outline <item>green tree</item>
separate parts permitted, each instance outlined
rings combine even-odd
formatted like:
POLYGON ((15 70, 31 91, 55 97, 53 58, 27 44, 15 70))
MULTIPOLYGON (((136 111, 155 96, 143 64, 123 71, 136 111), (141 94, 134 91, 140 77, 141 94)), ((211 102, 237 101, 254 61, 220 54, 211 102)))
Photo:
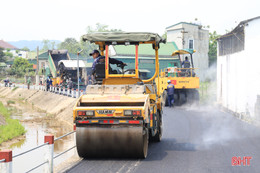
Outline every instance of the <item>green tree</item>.
POLYGON ((47 39, 45 39, 43 41, 42 40, 43 46, 41 50, 44 51, 46 51, 50 49, 51 48, 51 44, 49 40, 47 39))
POLYGON ((52 41, 51 44, 51 48, 52 50, 55 49, 56 44, 55 41, 52 41))
POLYGON ((217 39, 219 36, 215 30, 213 33, 209 33, 209 50, 208 54, 209 58, 209 66, 210 66, 216 62, 217 58, 217 39))
POLYGON ((9 59, 13 58, 13 54, 10 52, 6 52, 4 53, 6 58, 9 59))
POLYGON ((109 26, 104 24, 96 23, 95 28, 94 28, 90 26, 87 27, 87 33, 100 32, 120 32, 123 30, 119 29, 109 29, 109 26))
POLYGON ((81 51, 81 47, 79 42, 74 38, 66 38, 65 40, 58 45, 58 49, 64 49, 68 50, 69 53, 74 53, 76 54, 80 49, 81 51))
POLYGON ((29 48, 25 46, 26 47, 24 47, 20 50, 27 51, 29 52, 31 50, 29 48))
POLYGON ((6 60, 5 55, 3 51, 4 50, 1 46, 0 48, 0 62, 5 62, 6 60))
POLYGON ((161 37, 167 40, 167 31, 165 31, 163 35, 161 37))
MULTIPOLYGON (((110 29, 108 25, 103 24, 99 23, 96 23, 96 24, 94 28, 92 26, 88 26, 86 31, 87 31, 88 35, 89 33, 98 32, 122 32, 122 30, 120 29, 113 29, 115 28, 110 29)), ((98 46, 95 44, 89 42, 85 42, 81 40, 80 42, 80 46, 83 51, 81 54, 84 56, 89 56, 89 53, 93 51, 93 49, 98 49, 98 46)))
POLYGON ((29 71, 30 68, 31 70, 33 65, 28 62, 28 60, 20 57, 16 57, 13 64, 11 68, 12 73, 18 76, 19 77, 21 77, 25 75, 25 73, 29 71))

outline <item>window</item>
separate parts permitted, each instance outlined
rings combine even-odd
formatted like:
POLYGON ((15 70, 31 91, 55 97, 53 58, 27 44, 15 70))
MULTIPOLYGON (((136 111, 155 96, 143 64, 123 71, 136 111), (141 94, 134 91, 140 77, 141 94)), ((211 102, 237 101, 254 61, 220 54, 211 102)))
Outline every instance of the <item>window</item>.
POLYGON ((190 39, 192 40, 189 40, 189 49, 194 49, 194 40, 190 39))

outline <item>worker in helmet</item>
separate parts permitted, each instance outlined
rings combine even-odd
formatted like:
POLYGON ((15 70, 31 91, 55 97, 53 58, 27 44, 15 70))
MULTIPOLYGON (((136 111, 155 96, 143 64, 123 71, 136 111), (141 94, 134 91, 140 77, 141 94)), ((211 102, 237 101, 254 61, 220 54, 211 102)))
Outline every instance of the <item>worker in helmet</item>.
MULTIPOLYGON (((94 51, 89 54, 89 55, 93 57, 94 61, 92 65, 92 74, 94 74, 96 70, 96 64, 100 62, 105 62, 105 57, 100 55, 100 52, 97 50, 92 50, 94 51)), ((123 63, 123 62, 113 58, 109 58, 109 63, 114 64, 121 64, 126 65, 126 63, 123 63)))
POLYGON ((183 68, 190 68, 191 63, 190 62, 188 59, 187 55, 185 58, 185 62, 184 60, 182 63, 183 68))
POLYGON ((174 105, 174 88, 175 90, 174 84, 171 83, 171 80, 168 80, 167 92, 168 98, 168 103, 169 107, 175 106, 174 105))

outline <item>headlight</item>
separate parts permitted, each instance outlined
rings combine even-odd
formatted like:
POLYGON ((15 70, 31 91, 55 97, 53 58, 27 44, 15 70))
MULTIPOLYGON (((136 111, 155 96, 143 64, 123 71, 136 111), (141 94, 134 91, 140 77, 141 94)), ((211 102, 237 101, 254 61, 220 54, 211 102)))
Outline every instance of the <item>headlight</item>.
POLYGON ((125 110, 124 113, 124 115, 129 116, 133 115, 132 114, 132 110, 125 110))
POLYGON ((124 115, 127 116, 141 116, 141 110, 124 110, 124 115))
POLYGON ((78 111, 78 116, 94 116, 95 115, 94 111, 90 110, 91 111, 78 111))

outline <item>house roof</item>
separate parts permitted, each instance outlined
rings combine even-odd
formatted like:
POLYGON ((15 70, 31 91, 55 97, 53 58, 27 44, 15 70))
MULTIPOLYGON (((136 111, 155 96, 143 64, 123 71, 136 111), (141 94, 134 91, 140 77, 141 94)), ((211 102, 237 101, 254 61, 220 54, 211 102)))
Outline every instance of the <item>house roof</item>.
POLYGON ((4 48, 5 49, 18 49, 18 48, 10 44, 9 43, 2 40, 0 40, 0 47, 4 48))
POLYGON ((192 23, 183 22, 179 22, 179 23, 166 27, 166 29, 168 29, 174 26, 182 24, 194 25, 195 26, 200 26, 200 25, 192 23))
POLYGON ((235 33, 242 30, 240 29, 244 29, 243 28, 247 23, 256 19, 260 19, 260 16, 259 16, 257 17, 256 17, 242 21, 230 32, 223 35, 218 38, 217 40, 219 40, 225 37, 227 37, 231 35, 233 35, 233 33, 235 33))
MULTIPOLYGON (((40 54, 39 53, 38 59, 41 60, 48 60, 49 54, 47 50, 46 52, 44 52, 40 54)), ((69 53, 69 55, 72 61, 73 60, 77 59, 77 54, 69 53)), ((79 59, 82 60, 86 60, 86 58, 80 55, 79 54, 79 59)))

